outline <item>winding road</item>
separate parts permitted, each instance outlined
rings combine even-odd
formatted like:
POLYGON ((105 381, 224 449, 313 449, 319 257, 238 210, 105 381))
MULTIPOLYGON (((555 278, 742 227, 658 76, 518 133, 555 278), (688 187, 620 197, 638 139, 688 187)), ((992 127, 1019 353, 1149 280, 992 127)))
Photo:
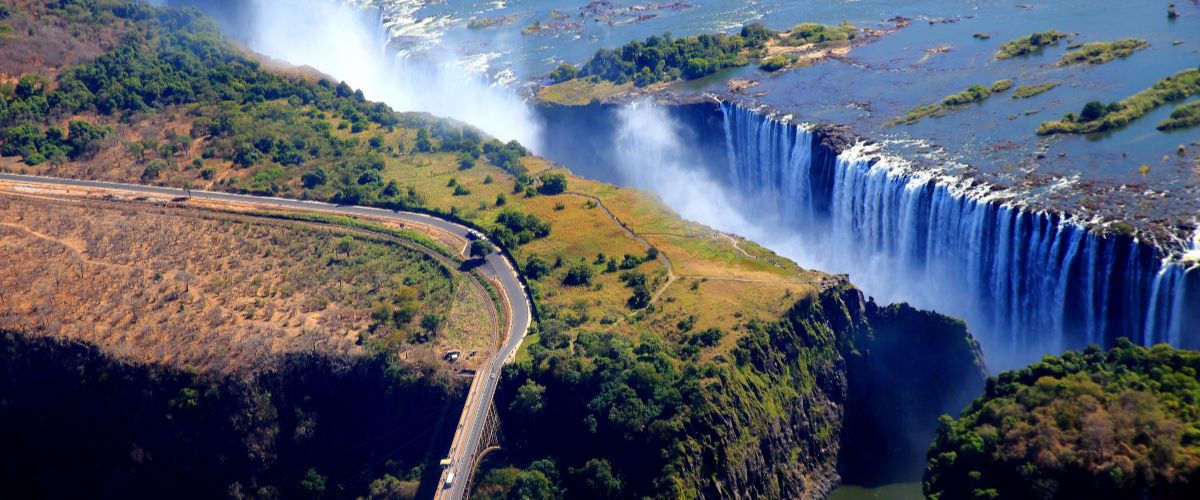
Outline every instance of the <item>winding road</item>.
MULTIPOLYGON (((485 276, 499 283, 509 312, 506 340, 500 348, 476 375, 471 387, 449 455, 450 465, 446 467, 439 482, 436 498, 462 499, 467 495, 465 488, 471 478, 462 476, 461 471, 471 469, 479 447, 488 412, 499 382, 503 366, 515 357, 516 352, 524 338, 532 318, 531 302, 513 264, 502 253, 494 252, 477 269, 485 276), (450 485, 446 485, 446 479, 451 472, 456 476, 450 485)), ((471 240, 475 232, 467 227, 447 220, 424 214, 356 206, 343 206, 321 202, 183 189, 99 181, 43 177, 6 173, 0 173, 0 180, 52 187, 69 187, 122 192, 146 196, 157 196, 170 198, 189 197, 193 199, 246 204, 293 210, 310 211, 377 218, 428 226, 471 240)))

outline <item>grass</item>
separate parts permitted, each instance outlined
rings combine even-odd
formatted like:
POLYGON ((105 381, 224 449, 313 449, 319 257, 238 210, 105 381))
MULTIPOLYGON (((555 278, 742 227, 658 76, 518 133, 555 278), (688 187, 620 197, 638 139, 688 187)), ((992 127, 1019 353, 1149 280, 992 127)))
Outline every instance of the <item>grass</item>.
POLYGON ((1105 106, 1100 103, 1089 103, 1079 115, 1070 112, 1060 120, 1045 122, 1038 128, 1037 135, 1071 134, 1081 134, 1099 132, 1121 128, 1159 107, 1168 103, 1182 100, 1194 95, 1200 95, 1200 68, 1192 68, 1162 79, 1149 88, 1123 100, 1105 106), (1088 113, 1088 107, 1103 108, 1098 112, 1088 113))
POLYGON ((1034 84, 1019 86, 1014 92, 1012 96, 1013 99, 1021 99, 1030 98, 1048 91, 1051 90, 1059 85, 1058 83, 1046 83, 1042 84, 1034 84))
POLYGON ((629 82, 619 85, 607 80, 595 78, 578 78, 544 87, 538 91, 538 99, 544 102, 566 105, 586 105, 596 101, 603 101, 608 98, 629 90, 633 88, 633 83, 629 82))
POLYGON ((1013 81, 1005 79, 994 82, 991 86, 973 85, 961 92, 944 97, 939 103, 919 106, 910 111, 904 116, 890 122, 889 126, 913 124, 927 117, 934 116, 942 116, 969 104, 983 102, 993 94, 1006 91, 1013 87, 1013 81))
POLYGON ((1158 124, 1157 129, 1163 131, 1174 130, 1192 127, 1200 124, 1200 101, 1196 101, 1176 108, 1168 118, 1158 124))
POLYGON ((1149 47, 1149 43, 1140 39, 1122 39, 1111 42, 1093 42, 1085 44, 1077 49, 1064 54, 1057 64, 1061 66, 1076 64, 1102 64, 1118 58, 1126 58, 1135 52, 1149 47))
POLYGON ((1039 52, 1045 47, 1055 45, 1060 41, 1068 37, 1068 34, 1059 32, 1054 30, 1050 30, 1046 32, 1035 33, 1019 39, 1008 42, 1001 46, 995 56, 998 59, 1006 59, 1028 55, 1039 52))

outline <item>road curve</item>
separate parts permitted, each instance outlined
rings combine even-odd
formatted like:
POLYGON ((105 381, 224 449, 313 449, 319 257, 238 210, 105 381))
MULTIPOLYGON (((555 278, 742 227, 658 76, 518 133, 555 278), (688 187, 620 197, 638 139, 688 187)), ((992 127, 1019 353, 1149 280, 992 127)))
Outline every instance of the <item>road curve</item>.
MULTIPOLYGON (((460 420, 463 427, 456 432, 459 440, 450 451, 451 464, 445 470, 438 484, 437 498, 461 499, 467 496, 465 489, 470 477, 462 477, 461 471, 469 471, 478 449, 486 418, 500 378, 503 366, 514 357, 530 325, 532 313, 530 300, 513 264, 502 253, 494 252, 487 257, 485 263, 477 268, 483 274, 501 284, 503 297, 511 311, 505 343, 485 365, 485 369, 476 374, 477 381, 465 404, 464 414, 460 420), (456 476, 450 486, 446 487, 445 480, 448 472, 455 472, 456 476)), ((358 206, 346 206, 320 202, 195 190, 187 191, 182 189, 110 182, 33 176, 0 172, 0 180, 33 184, 119 191, 145 195, 173 198, 188 196, 197 199, 252 204, 271 207, 373 217, 430 226, 470 240, 473 231, 468 227, 431 215, 358 206)))

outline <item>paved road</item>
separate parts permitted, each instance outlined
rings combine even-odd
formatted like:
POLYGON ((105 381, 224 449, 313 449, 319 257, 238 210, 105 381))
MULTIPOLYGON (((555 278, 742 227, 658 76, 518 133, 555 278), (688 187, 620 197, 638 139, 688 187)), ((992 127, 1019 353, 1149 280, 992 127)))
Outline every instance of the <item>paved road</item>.
MULTIPOLYGON (((438 487, 438 498, 462 499, 466 497, 465 487, 470 478, 463 477, 460 471, 469 470, 479 446, 487 414, 496 390, 503 365, 513 358, 531 322, 531 304, 512 264, 501 253, 492 253, 478 270, 500 283, 511 314, 505 343, 476 376, 480 377, 464 408, 463 428, 458 430, 458 442, 450 452, 451 464, 443 475, 438 487), (446 474, 452 471, 456 474, 451 487, 443 488, 446 474)), ((196 199, 254 204, 263 206, 385 218, 398 221, 431 226, 468 239, 472 230, 464 226, 432 216, 416 213, 355 206, 342 206, 320 202, 192 190, 190 196, 196 199)), ((175 198, 189 195, 180 189, 96 181, 40 177, 15 174, 0 173, 0 179, 31 184, 125 191, 142 195, 175 198)))

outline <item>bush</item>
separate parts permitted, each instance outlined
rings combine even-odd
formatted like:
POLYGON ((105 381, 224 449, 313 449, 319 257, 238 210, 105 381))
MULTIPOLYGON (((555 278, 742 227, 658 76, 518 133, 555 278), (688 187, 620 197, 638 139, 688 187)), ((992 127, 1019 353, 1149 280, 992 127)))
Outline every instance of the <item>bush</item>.
POLYGON ((570 267, 563 281, 564 285, 571 286, 579 286, 590 285, 593 279, 594 273, 590 265, 582 263, 570 267))
POLYGON ((149 162, 141 175, 141 181, 149 181, 157 179, 161 176, 162 172, 166 170, 169 166, 168 162, 163 159, 156 159, 149 162))
POLYGON ((788 59, 781 55, 776 55, 764 59, 760 65, 761 69, 768 72, 774 72, 785 68, 788 64, 788 59))
POLYGON ((551 72, 549 76, 550 80, 554 83, 559 83, 574 79, 578 77, 580 73, 579 69, 573 65, 564 63, 551 72))
POLYGON ((548 173, 540 175, 541 184, 538 189, 538 192, 545 195, 557 195, 567 191, 567 180, 565 175, 560 173, 548 173))
POLYGON ((527 260, 523 270, 529 279, 537 280, 549 275, 551 271, 550 267, 546 261, 536 255, 531 255, 527 260))

